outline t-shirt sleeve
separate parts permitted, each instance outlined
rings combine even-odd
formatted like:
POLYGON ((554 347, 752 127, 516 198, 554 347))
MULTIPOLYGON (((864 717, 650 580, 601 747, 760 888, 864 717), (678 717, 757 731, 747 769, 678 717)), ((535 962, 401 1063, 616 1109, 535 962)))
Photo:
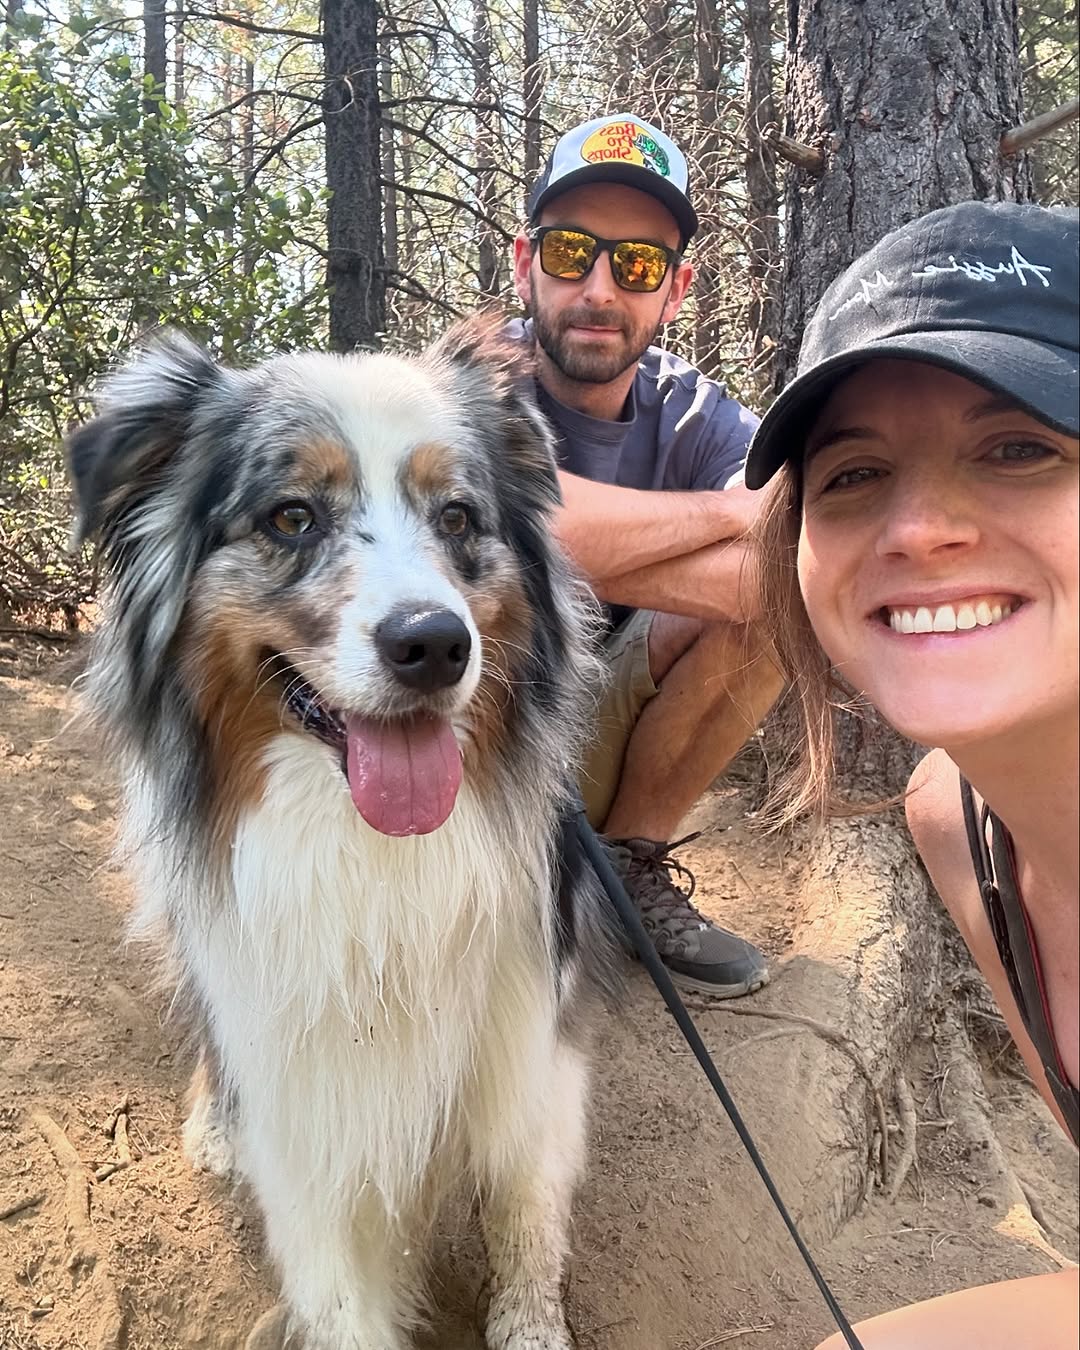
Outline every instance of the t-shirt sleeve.
POLYGON ((692 490, 722 490, 742 483, 744 468, 750 441, 760 419, 732 398, 720 397, 716 401, 705 420, 695 451, 691 486, 692 490))

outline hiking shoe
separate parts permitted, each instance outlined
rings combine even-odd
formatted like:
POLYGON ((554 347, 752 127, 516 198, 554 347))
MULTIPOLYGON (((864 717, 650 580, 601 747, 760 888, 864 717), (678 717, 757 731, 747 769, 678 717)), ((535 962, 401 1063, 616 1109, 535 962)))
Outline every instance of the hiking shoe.
POLYGON ((639 838, 602 840, 613 868, 619 875, 675 985, 722 998, 733 998, 755 992, 769 981, 769 973, 763 953, 747 941, 707 920, 690 902, 696 885, 694 875, 670 855, 676 848, 697 837, 696 833, 672 844, 639 838))

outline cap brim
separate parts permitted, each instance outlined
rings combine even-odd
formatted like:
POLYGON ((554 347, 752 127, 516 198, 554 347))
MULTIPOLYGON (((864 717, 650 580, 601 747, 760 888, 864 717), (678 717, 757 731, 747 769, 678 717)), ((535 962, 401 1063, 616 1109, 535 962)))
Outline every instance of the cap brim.
POLYGON ((1080 436, 1080 389, 1078 385, 1079 358, 1077 351, 1003 333, 977 330, 954 330, 899 334, 835 355, 795 379, 776 399, 757 428, 746 460, 745 479, 748 488, 762 488, 788 459, 801 459, 803 446, 820 409, 835 385, 855 368, 876 357, 918 361, 954 372, 992 391, 1007 395, 1032 416, 1069 436, 1080 436))
POLYGON ((679 226, 684 244, 690 240, 699 227, 698 217, 685 194, 669 180, 654 171, 639 166, 619 163, 587 164, 580 169, 564 174, 548 185, 530 205, 530 219, 535 222, 541 210, 550 202, 575 187, 592 182, 611 182, 633 187, 661 201, 671 213, 679 226))

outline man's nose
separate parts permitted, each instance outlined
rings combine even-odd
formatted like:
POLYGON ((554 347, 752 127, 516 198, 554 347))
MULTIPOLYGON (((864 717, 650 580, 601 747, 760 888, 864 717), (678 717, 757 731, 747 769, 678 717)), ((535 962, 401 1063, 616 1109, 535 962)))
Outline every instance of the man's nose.
POLYGON ((612 303, 617 297, 618 289, 612 273, 611 256, 607 250, 599 250, 593 265, 582 284, 582 297, 589 303, 596 306, 612 303))

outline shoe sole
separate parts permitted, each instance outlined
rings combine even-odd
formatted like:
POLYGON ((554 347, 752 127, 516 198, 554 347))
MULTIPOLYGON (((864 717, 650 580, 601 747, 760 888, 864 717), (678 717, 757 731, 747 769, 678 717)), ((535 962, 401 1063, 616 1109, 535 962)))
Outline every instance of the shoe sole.
POLYGON ((722 985, 698 979, 669 969, 668 973, 676 987, 682 990, 706 995, 720 999, 732 999, 746 996, 757 992, 770 982, 769 971, 763 971, 750 979, 736 984, 722 985))

